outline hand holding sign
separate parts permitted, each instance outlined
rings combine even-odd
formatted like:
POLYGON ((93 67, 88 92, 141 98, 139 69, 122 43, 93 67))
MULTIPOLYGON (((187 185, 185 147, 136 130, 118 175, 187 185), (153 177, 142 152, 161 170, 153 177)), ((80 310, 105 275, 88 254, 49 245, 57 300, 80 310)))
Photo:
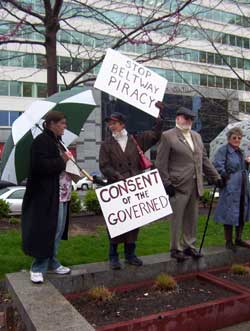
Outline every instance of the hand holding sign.
POLYGON ((149 69, 114 50, 108 49, 94 86, 95 87, 124 101, 146 112, 155 117, 158 117, 159 110, 155 104, 158 100, 162 100, 167 86, 167 80, 149 69))
POLYGON ((96 190, 97 195, 111 238, 112 238, 144 225, 168 215, 172 213, 171 207, 158 171, 156 169, 149 172, 126 179, 126 181, 121 181, 96 190))

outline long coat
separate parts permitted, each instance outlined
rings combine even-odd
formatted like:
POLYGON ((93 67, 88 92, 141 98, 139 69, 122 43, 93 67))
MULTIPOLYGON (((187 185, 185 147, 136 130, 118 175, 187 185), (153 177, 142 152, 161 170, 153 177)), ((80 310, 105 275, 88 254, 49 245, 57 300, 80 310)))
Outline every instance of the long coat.
POLYGON ((194 178, 196 180, 197 190, 200 197, 203 193, 203 173, 212 181, 216 181, 220 176, 208 158, 200 135, 194 131, 190 131, 194 146, 194 151, 192 151, 188 143, 185 139, 180 129, 178 128, 174 128, 163 132, 160 144, 157 153, 156 165, 159 170, 162 179, 165 186, 172 184, 176 190, 184 194, 188 192, 190 183, 190 178, 194 178))
MULTIPOLYGON (((126 147, 124 153, 122 150, 118 142, 112 137, 105 140, 102 144, 100 149, 99 162, 100 169, 103 174, 107 179, 109 184, 120 180, 126 178, 140 174, 142 171, 140 168, 139 158, 139 154, 137 148, 130 135, 128 135, 128 139, 126 147)), ((151 130, 135 135, 134 136, 137 142, 141 148, 144 152, 157 143, 160 138, 161 134, 162 126, 163 122, 159 119, 156 126, 151 130)), ((131 243, 137 240, 139 229, 135 229, 124 234, 111 239, 112 244, 124 242, 127 243, 131 243)))
POLYGON ((220 147, 215 156, 213 161, 214 165, 218 171, 222 176, 230 176, 226 184, 225 188, 221 189, 219 199, 215 211, 214 218, 217 222, 230 225, 239 225, 240 209, 240 202, 241 192, 244 188, 243 196, 244 194, 244 214, 243 221, 249 220, 250 212, 250 196, 249 185, 248 172, 245 166, 244 156, 241 150, 237 151, 233 149, 231 145, 227 144, 220 147), (244 185, 242 187, 242 180, 244 181, 244 185))
MULTIPOLYGON (((22 211, 22 233, 23 249, 26 254, 38 258, 47 258, 53 256, 54 241, 58 219, 59 195, 59 175, 65 168, 65 162, 60 155, 56 138, 51 131, 45 129, 42 134, 35 138, 32 144, 31 153, 31 159, 30 168, 26 191, 23 202, 22 211)), ((63 239, 67 239, 67 225, 66 227, 63 239)))

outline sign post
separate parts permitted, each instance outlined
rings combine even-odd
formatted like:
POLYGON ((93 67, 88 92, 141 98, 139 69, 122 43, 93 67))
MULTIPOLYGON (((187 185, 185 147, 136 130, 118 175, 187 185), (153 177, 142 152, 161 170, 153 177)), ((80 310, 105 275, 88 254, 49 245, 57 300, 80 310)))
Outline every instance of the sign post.
POLYGON ((144 173, 106 186, 95 190, 105 219, 110 236, 112 238, 142 226, 166 216, 172 213, 172 209, 171 207, 158 171, 157 169, 144 173))
POLYGON ((159 109, 154 105, 158 100, 162 102, 167 85, 167 80, 139 63, 120 53, 111 49, 108 49, 94 85, 94 87, 122 100, 155 117, 158 117, 159 109))

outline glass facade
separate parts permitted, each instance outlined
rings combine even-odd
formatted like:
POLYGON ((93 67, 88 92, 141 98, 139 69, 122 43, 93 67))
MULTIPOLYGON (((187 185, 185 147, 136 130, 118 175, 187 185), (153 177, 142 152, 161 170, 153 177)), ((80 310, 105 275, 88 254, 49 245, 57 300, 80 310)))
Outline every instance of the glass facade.
MULTIPOLYGON (((224 128, 228 123, 228 104, 226 100, 206 98, 199 96, 187 96, 181 95, 165 94, 164 99, 165 107, 163 115, 164 119, 164 130, 165 130, 175 127, 175 118, 177 109, 182 106, 187 107, 197 114, 196 118, 193 124, 193 129, 197 131, 201 134, 204 144, 208 147, 210 141, 216 137, 224 128)), ((113 111, 118 111, 124 114, 126 118, 126 127, 129 133, 133 133, 148 130, 154 125, 155 119, 151 116, 124 102, 118 99, 116 101, 110 100, 107 94, 102 93, 102 118, 109 116, 113 111)), ((102 135, 103 139, 109 133, 105 123, 102 128, 102 135)), ((154 148, 152 151, 152 159, 156 158, 154 148)))

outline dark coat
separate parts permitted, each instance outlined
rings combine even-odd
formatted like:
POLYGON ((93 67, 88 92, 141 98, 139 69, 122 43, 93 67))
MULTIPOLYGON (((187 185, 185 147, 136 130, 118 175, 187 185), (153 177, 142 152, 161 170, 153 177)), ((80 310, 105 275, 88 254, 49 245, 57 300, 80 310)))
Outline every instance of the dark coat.
POLYGON ((228 143, 219 148, 214 158, 213 164, 219 172, 221 176, 228 177, 228 179, 224 188, 220 190, 219 200, 216 207, 214 217, 215 221, 225 224, 239 226, 240 206, 241 192, 244 200, 244 204, 243 221, 248 221, 250 216, 250 196, 248 172, 245 165, 244 155, 240 149, 237 153, 228 143))
MULTIPOLYGON (((53 256, 54 241, 58 219, 59 195, 59 175, 65 168, 65 162, 60 155, 56 137, 51 131, 45 129, 44 132, 34 139, 31 149, 31 159, 30 168, 26 191, 23 202, 22 211, 22 233, 23 249, 26 254, 38 258, 47 258, 53 256)), ((63 239, 67 239, 67 225, 65 231, 63 239)))
MULTIPOLYGON (((139 158, 139 154, 137 148, 130 135, 128 135, 128 139, 125 151, 123 152, 118 142, 112 137, 105 140, 102 144, 100 149, 99 162, 100 169, 103 174, 107 179, 109 184, 126 178, 140 174, 143 171, 140 168, 139 158)), ((162 125, 162 121, 158 119, 157 125, 151 130, 135 135, 134 136, 137 142, 141 148, 144 152, 154 145, 159 141, 161 135, 162 125)), ((133 242, 137 240, 139 229, 135 229, 124 234, 111 239, 112 244, 124 242, 129 243, 133 242)))

